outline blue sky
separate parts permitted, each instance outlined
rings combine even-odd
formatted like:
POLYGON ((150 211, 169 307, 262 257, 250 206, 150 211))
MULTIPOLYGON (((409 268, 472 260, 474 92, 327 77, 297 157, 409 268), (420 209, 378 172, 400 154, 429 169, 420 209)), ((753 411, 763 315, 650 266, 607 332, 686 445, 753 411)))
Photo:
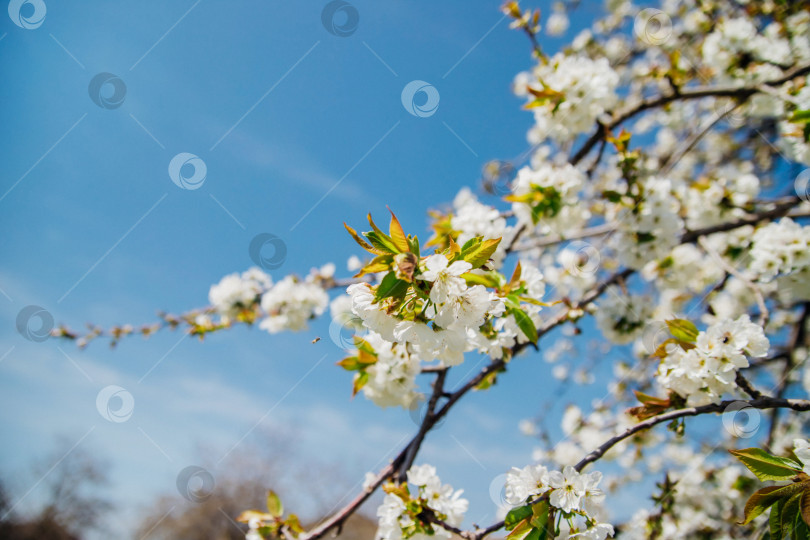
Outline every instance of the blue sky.
MULTIPOLYGON (((111 351, 102 341, 81 352, 67 342, 24 340, 15 330, 16 315, 27 305, 41 305, 58 321, 78 329, 87 321, 102 325, 152 322, 158 309, 177 312, 206 304, 208 288, 226 274, 252 266, 247 247, 255 234, 271 233, 283 238, 289 253, 274 279, 333 260, 344 277, 346 257, 359 251, 342 228, 343 221, 361 228, 367 211, 383 217, 389 204, 408 230, 426 238, 427 209, 452 198, 463 185, 476 185, 483 163, 493 158, 510 159, 524 151, 531 117, 509 90, 513 76, 531 64, 526 37, 509 29, 497 2, 352 2, 360 17, 356 31, 345 38, 328 33, 320 18, 326 2, 270 2, 254 0, 142 1, 64 3, 47 0, 47 15, 39 28, 25 29, 0 16, 0 57, 5 75, 0 95, 4 127, 0 147, 4 165, 0 181, 3 267, 0 271, 0 420, 7 443, 0 448, 0 470, 19 496, 28 492, 19 509, 37 500, 36 478, 24 472, 30 461, 48 454, 55 436, 62 435, 111 461, 113 485, 108 492, 125 524, 157 493, 173 491, 178 471, 198 461, 200 443, 227 451, 255 429, 295 428, 308 451, 345 464, 345 477, 359 479, 417 429, 405 411, 378 409, 361 398, 349 401, 350 376, 333 365, 344 353, 328 339, 328 319, 314 323, 310 332, 271 336, 255 328, 240 328, 201 342, 165 332, 146 341, 134 337, 111 351), (115 383, 133 394, 135 411, 127 422, 109 423, 95 410, 97 392, 115 383), (430 82, 441 96, 437 112, 426 119, 413 116, 402 107, 400 92, 412 79, 430 82), (206 163, 207 175, 199 190, 181 190, 168 176, 169 161, 182 151, 194 154, 206 163), (92 101, 87 88, 98 73, 112 73, 127 89, 120 107, 104 109, 92 101)), ((511 466, 528 464, 534 442, 518 434, 517 420, 535 414, 552 388, 545 362, 519 360, 494 390, 470 396, 428 441, 419 460, 438 464, 443 480, 465 489, 472 503, 469 519, 483 524, 494 519, 488 483, 511 466)), ((593 16, 584 5, 565 40, 593 16)), ((452 377, 456 382, 478 361, 471 357, 452 377)), ((554 51, 564 40, 545 39, 544 48, 554 51)))

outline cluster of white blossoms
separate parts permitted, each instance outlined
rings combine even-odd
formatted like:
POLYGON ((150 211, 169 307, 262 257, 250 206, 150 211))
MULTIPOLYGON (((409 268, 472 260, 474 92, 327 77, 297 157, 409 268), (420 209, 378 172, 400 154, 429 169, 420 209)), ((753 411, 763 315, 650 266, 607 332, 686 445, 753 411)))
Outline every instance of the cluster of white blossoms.
POLYGON ((451 538, 452 534, 439 526, 421 520, 419 514, 424 511, 430 512, 437 518, 451 526, 456 527, 460 526, 469 505, 466 499, 461 498, 463 490, 453 490, 452 486, 441 483, 434 467, 429 465, 411 466, 407 474, 408 483, 412 485, 387 486, 387 494, 377 512, 379 520, 377 535, 378 540, 400 540, 404 539, 427 540, 434 538, 451 538), (413 494, 410 487, 414 488, 413 494))
POLYGON ((598 518, 603 512, 601 505, 605 496, 599 485, 602 479, 602 472, 580 473, 572 466, 567 466, 561 471, 550 471, 542 465, 530 465, 522 469, 513 468, 507 473, 504 493, 506 502, 515 507, 530 503, 542 496, 547 496, 550 505, 562 511, 569 517, 582 516, 585 521, 585 527, 581 530, 570 530, 571 536, 590 540, 603 540, 608 536, 613 536, 614 532, 612 525, 600 522, 598 518))
POLYGON ((770 344, 761 326, 752 323, 747 313, 735 320, 724 321, 713 324, 704 331, 699 333, 693 348, 684 349, 681 345, 671 343, 666 345, 666 355, 659 366, 657 381, 663 387, 673 391, 687 400, 687 405, 696 406, 720 402, 723 395, 733 392, 737 387, 735 380, 738 370, 749 366, 748 356, 761 358, 767 355, 770 344))
POLYGON ((287 330, 298 331, 306 328, 308 320, 321 315, 329 305, 329 297, 321 285, 310 280, 301 281, 293 276, 286 276, 261 297, 261 306, 266 316, 258 326, 272 334, 287 330))
POLYGON ((500 267, 506 255, 506 248, 514 232, 514 227, 509 226, 499 210, 491 206, 481 203, 469 189, 465 187, 459 191, 453 202, 454 210, 450 223, 453 230, 458 231, 457 243, 462 245, 472 238, 480 236, 486 239, 492 239, 503 238, 492 257, 494 269, 500 267))
POLYGON ((616 88, 619 83, 619 76, 606 58, 592 59, 585 56, 568 56, 560 53, 555 55, 545 63, 539 63, 532 73, 521 73, 515 78, 514 87, 516 95, 529 98, 534 113, 535 125, 528 134, 531 143, 538 144, 550 138, 559 143, 571 140, 578 135, 592 130, 597 118, 617 104, 616 88))
POLYGON ((625 293, 618 287, 612 286, 606 292, 598 305, 595 317, 598 328, 607 339, 616 344, 626 344, 631 342, 643 332, 645 327, 652 318, 654 306, 648 297, 625 293))
POLYGON ((781 36, 782 28, 778 23, 768 25, 761 34, 751 19, 742 17, 723 20, 717 26, 705 39, 702 48, 703 62, 714 69, 719 76, 728 73, 741 83, 746 78, 758 78, 762 80, 778 77, 782 71, 776 66, 789 63, 791 56, 791 46, 789 41, 781 36), (752 60, 764 63, 751 71, 749 64, 752 60))
POLYGON ((256 303, 264 292, 272 287, 272 278, 259 268, 253 267, 241 274, 235 273, 224 276, 219 282, 211 287, 209 293, 209 301, 222 317, 234 317, 244 310, 251 309, 256 303))
POLYGON ((498 317, 504 313, 505 306, 503 298, 491 293, 482 285, 469 286, 462 275, 472 270, 471 264, 465 261, 456 261, 451 264, 443 253, 428 256, 423 262, 424 270, 417 278, 430 283, 429 304, 424 314, 433 322, 432 326, 414 320, 401 320, 387 313, 376 299, 373 290, 365 283, 350 285, 347 290, 352 299, 354 313, 361 318, 368 329, 379 334, 387 341, 411 345, 413 352, 422 360, 428 362, 438 359, 443 365, 450 366, 460 364, 466 351, 471 349, 467 336, 469 331, 474 332, 483 325, 487 318, 498 317))
POLYGON ((579 193, 585 181, 584 173, 567 163, 562 166, 555 166, 551 162, 543 160, 531 167, 524 167, 519 170, 512 188, 512 194, 505 199, 512 202, 512 209, 519 222, 529 226, 537 226, 536 232, 543 234, 551 233, 557 235, 581 227, 591 215, 586 207, 579 203, 579 193))
POLYGON ((810 226, 802 226, 788 218, 783 218, 778 222, 772 222, 756 230, 753 236, 750 254, 751 260, 748 268, 753 272, 763 281, 769 281, 778 275, 800 271, 810 266, 810 226))
POLYGON ((752 172, 753 164, 749 162, 721 167, 716 172, 712 178, 703 178, 691 184, 682 196, 682 205, 686 212, 686 222, 689 228, 694 230, 745 217, 745 212, 743 208, 756 199, 760 190, 760 180, 752 172))
POLYGON ((684 224, 678 213, 680 204, 672 192, 672 182, 668 179, 652 177, 646 180, 643 185, 643 200, 631 206, 621 205, 615 217, 619 232, 611 239, 619 260, 628 267, 640 270, 647 262, 665 257, 679 243, 684 224))
POLYGON ((376 333, 371 332, 363 338, 377 352, 377 361, 366 369, 369 377, 362 389, 364 396, 380 407, 399 406, 406 408, 414 406, 422 396, 416 390, 416 384, 415 380, 420 371, 420 361, 416 356, 409 353, 406 346, 386 341, 376 333))
MULTIPOLYGON (((305 329, 309 320, 323 314, 329 304, 329 297, 323 286, 323 279, 331 279, 334 273, 334 264, 328 264, 319 269, 314 269, 303 281, 295 276, 286 276, 280 281, 274 283, 270 276, 256 266, 241 274, 236 273, 225 276, 209 290, 209 300, 220 316, 223 324, 227 326, 234 319, 253 323, 256 319, 260 319, 259 327, 271 333, 276 333, 288 330, 297 331, 305 329)), ((214 324, 207 315, 203 315, 196 320, 198 325, 209 327, 214 324)))
POLYGON ((675 247, 668 256, 649 263, 643 268, 642 275, 646 281, 655 283, 659 290, 690 291, 695 293, 703 291, 707 287, 723 278, 724 272, 709 255, 705 253, 693 244, 682 244, 675 247))

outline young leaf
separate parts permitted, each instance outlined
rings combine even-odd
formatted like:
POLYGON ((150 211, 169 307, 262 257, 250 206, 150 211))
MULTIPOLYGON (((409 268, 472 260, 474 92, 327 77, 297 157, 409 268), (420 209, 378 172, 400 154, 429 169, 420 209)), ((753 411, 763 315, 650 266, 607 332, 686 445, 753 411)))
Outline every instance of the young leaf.
POLYGON ((387 273, 378 286, 375 296, 375 301, 389 297, 400 297, 404 295, 408 288, 409 284, 405 281, 398 278, 397 277, 394 271, 387 273))
POLYGON ((389 228, 390 236, 394 244, 400 252, 405 253, 410 251, 410 246, 407 237, 402 228, 400 223, 389 207, 389 211, 391 214, 391 220, 389 228))
MULTIPOLYGON (((391 237, 384 233, 373 221, 371 214, 369 212, 368 216, 368 220, 373 230, 374 234, 380 242, 390 247, 391 251, 394 253, 400 252, 399 251, 391 237)), ((367 238, 370 233, 365 233, 367 238)))
POLYGON ((762 481, 772 480, 779 481, 791 479, 803 471, 801 465, 790 459, 774 456, 758 448, 749 448, 741 450, 729 450, 729 452, 741 461, 762 481))
POLYGON ((802 491, 802 485, 794 483, 783 486, 771 486, 763 488, 755 492, 748 500, 744 508, 744 521, 740 524, 747 524, 766 510, 780 500, 786 500, 797 493, 802 491))
POLYGON ((671 333, 676 339, 687 342, 695 342, 699 333, 697 327, 690 321, 683 319, 673 319, 671 320, 667 320, 666 323, 671 333))
POLYGON ((744 508, 744 520, 740 523, 744 525, 749 523, 782 498, 783 494, 773 494, 783 488, 781 486, 770 486, 756 491, 747 501, 744 508))
POLYGON ((373 246, 383 254, 394 254, 398 252, 391 239, 383 233, 382 234, 372 231, 363 233, 363 234, 373 246))
POLYGON ((480 284, 490 288, 497 288, 501 285, 499 280, 494 274, 485 274, 463 273, 460 277, 464 278, 468 285, 473 285, 480 284))
POLYGON ((389 270, 391 264, 394 260, 391 254, 387 254, 378 256, 373 259, 361 269, 359 273, 353 277, 361 277, 367 274, 383 272, 389 270))
POLYGON ((800 511, 800 502, 802 494, 801 491, 791 496, 785 501, 780 513, 781 535, 776 538, 792 538, 794 527, 797 519, 802 519, 799 517, 800 511))
POLYGON ((509 310, 512 313, 519 328, 528 339, 531 342, 536 344, 538 336, 534 323, 528 314, 520 308, 514 308, 514 307, 509 310))
POLYGON ((515 269, 508 283, 509 286, 513 288, 518 286, 520 282, 522 270, 520 261, 518 261, 516 265, 515 269))
POLYGON ((806 525, 810 526, 810 489, 805 489, 802 494, 800 509, 801 516, 806 525))
POLYGON ((348 371, 353 371, 358 370, 361 366, 358 360, 358 357, 347 357, 335 363, 337 365, 348 371))
POLYGON ((363 371, 355 374, 353 382, 352 397, 353 397, 367 384, 369 377, 368 371, 363 371))
POLYGON ((529 540, 529 534, 534 530, 529 523, 529 519, 527 518, 516 524, 514 528, 506 538, 506 540, 529 540))
POLYGON ((478 268, 487 262, 495 252, 502 238, 492 239, 482 241, 479 245, 465 253, 462 251, 462 259, 471 264, 473 268, 478 268))
POLYGON ((548 501, 544 500, 533 505, 532 510, 533 516, 530 522, 534 528, 540 531, 547 532, 550 514, 550 507, 548 501))
POLYGON ((769 518, 769 530, 771 539, 777 539, 781 538, 781 511, 784 504, 784 500, 779 500, 773 505, 771 507, 769 518))
POLYGON ((519 523, 533 514, 531 506, 525 505, 513 509, 508 512, 504 519, 504 528, 508 531, 513 530, 519 523))
POLYGON ((270 490, 267 495, 267 505, 268 513, 274 517, 281 517, 283 513, 283 505, 279 497, 274 491, 270 490))
POLYGON ((344 222, 344 226, 355 241, 362 247, 366 250, 374 254, 381 255, 385 254, 385 252, 373 247, 360 237, 354 229, 349 226, 344 222))

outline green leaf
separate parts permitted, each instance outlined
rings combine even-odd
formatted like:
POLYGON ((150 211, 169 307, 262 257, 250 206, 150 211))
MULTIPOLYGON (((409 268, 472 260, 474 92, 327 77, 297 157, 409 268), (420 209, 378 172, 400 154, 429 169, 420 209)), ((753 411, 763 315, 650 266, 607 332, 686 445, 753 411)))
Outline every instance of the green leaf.
POLYGON ((530 317, 526 312, 519 308, 512 307, 508 310, 514 317, 518 326, 523 333, 532 343, 537 344, 538 336, 534 323, 530 317))
POLYGON ((782 538, 781 531, 781 510, 785 502, 781 500, 775 503, 771 508, 769 519, 769 527, 770 537, 775 540, 778 540, 782 538))
POLYGON ((383 233, 378 233, 374 231, 369 232, 364 232, 363 234, 373 246, 381 252, 384 253, 396 254, 398 251, 391 238, 383 233))
POLYGON ((793 112, 793 113, 790 119, 792 122, 796 122, 798 123, 802 122, 807 123, 805 122, 810 122, 810 110, 797 110, 793 112))
POLYGON ((540 538, 545 538, 547 534, 549 526, 550 508, 548 501, 544 500, 533 505, 532 508, 533 516, 530 523, 535 529, 542 533, 540 538))
POLYGON ((784 486, 771 486, 760 489, 751 496, 746 503, 744 510, 744 521, 740 524, 747 524, 766 510, 780 500, 789 498, 797 492, 802 490, 801 484, 789 484, 784 486))
POLYGON ((419 241, 417 236, 413 236, 413 237, 409 239, 410 249, 410 251, 416 255, 418 257, 420 257, 420 246, 419 241))
POLYGON ((802 519, 799 517, 800 511, 800 502, 802 493, 800 492, 789 497, 782 507, 780 512, 781 534, 776 538, 792 537, 795 524, 797 519, 802 519))
POLYGON ((485 274, 471 273, 468 272, 460 275, 466 281, 468 285, 474 285, 479 284, 491 288, 498 288, 500 285, 500 281, 496 274, 489 273, 485 274))
POLYGON ((810 489, 807 489, 803 492, 800 507, 801 515, 803 520, 806 525, 810 526, 810 489))
POLYGON ((495 252, 502 238, 485 240, 473 248, 469 249, 466 253, 462 250, 462 259, 471 264, 473 268, 478 268, 485 264, 495 252))
POLYGON ((375 301, 378 301, 384 298, 391 297, 403 297, 409 286, 409 284, 405 281, 397 278, 394 271, 387 273, 378 286, 375 295, 375 301))
POLYGON ((696 326, 690 321, 683 319, 673 319, 671 320, 667 320, 666 323, 672 335, 679 340, 689 342, 695 342, 699 332, 696 326))
POLYGON ((281 517, 283 513, 283 505, 280 499, 277 494, 273 490, 269 490, 267 494, 267 507, 268 513, 274 517, 281 517))
POLYGON ((504 519, 504 527, 507 531, 511 531, 523 520, 533 515, 533 512, 531 506, 525 505, 513 509, 508 512, 504 519))
POLYGON ((729 450, 729 452, 745 464, 760 480, 765 481, 771 480, 780 481, 792 479, 802 471, 802 466, 790 459, 772 455, 758 448, 750 448, 739 450, 729 450))
POLYGON ((344 222, 344 226, 355 241, 362 247, 366 250, 374 254, 383 255, 385 252, 378 249, 370 245, 360 237, 354 229, 349 226, 344 222))

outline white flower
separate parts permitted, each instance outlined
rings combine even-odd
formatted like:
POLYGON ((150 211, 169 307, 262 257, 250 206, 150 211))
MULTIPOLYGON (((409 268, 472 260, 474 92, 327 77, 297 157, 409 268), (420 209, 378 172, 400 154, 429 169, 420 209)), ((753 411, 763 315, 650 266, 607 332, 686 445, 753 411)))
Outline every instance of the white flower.
POLYGON ((506 248, 514 233, 514 228, 508 225, 505 218, 501 216, 501 212, 495 208, 479 202, 467 187, 461 189, 454 199, 453 204, 455 211, 451 219, 451 226, 454 231, 460 231, 456 242, 462 246, 469 240, 480 235, 484 240, 502 238, 492 258, 495 268, 499 267, 506 255, 506 248))
POLYGON ((483 285, 476 285, 467 289, 457 296, 451 297, 440 307, 434 321, 443 328, 464 328, 468 327, 477 328, 483 324, 487 313, 493 303, 490 294, 483 285))
POLYGON ((287 276, 281 281, 277 283, 268 291, 263 294, 261 301, 261 306, 267 317, 260 322, 260 327, 270 333, 276 333, 286 330, 298 331, 306 328, 308 320, 323 314, 329 303, 329 297, 320 285, 308 282, 302 282, 291 276, 287 276))
POLYGON ((608 536, 613 537, 614 535, 614 529, 612 525, 608 523, 595 523, 593 526, 580 533, 575 534, 570 538, 582 538, 588 540, 605 540, 608 536))
POLYGON ((423 465, 413 466, 407 471, 407 478, 410 483, 416 486, 422 487, 430 485, 437 486, 440 484, 435 467, 427 464, 423 465))
POLYGON ((583 493, 581 475, 571 466, 566 466, 562 473, 558 471, 553 471, 549 473, 549 485, 553 488, 549 500, 550 504, 567 512, 581 509, 580 505, 583 493))
POLYGON ((569 56, 558 53, 546 63, 538 64, 533 73, 534 80, 528 84, 538 90, 546 89, 560 93, 561 98, 551 99, 533 109, 536 124, 528 136, 531 143, 536 144, 550 138, 558 142, 564 142, 572 139, 577 135, 591 130, 597 118, 616 104, 617 100, 616 88, 619 83, 619 75, 613 69, 606 58, 592 59, 585 56, 569 56))
POLYGON ((569 19, 564 10, 555 10, 548 18, 546 22, 546 33, 552 36, 558 36, 565 33, 569 26, 569 19))
POLYGON ((598 471, 593 472, 580 475, 580 478, 582 483, 581 487, 582 491, 582 507, 585 512, 592 516, 597 515, 600 506, 605 497, 604 493, 598 486, 602 479, 602 473, 598 471))
MULTIPOLYGON (((408 481, 418 488, 410 490, 411 497, 436 512, 445 516, 444 522, 455 527, 460 525, 468 508, 468 500, 461 498, 462 490, 454 491, 451 485, 442 485, 434 467, 428 465, 412 466, 407 473, 408 481)), ((411 529, 416 523, 417 516, 413 515, 399 497, 393 494, 387 494, 377 512, 379 520, 377 538, 383 540, 402 540, 405 529, 411 529)), ((428 532, 424 533, 408 534, 408 538, 419 540, 451 539, 451 534, 439 526, 422 523, 422 526, 428 527, 428 532)))
POLYGON ((722 400, 722 395, 733 392, 737 386, 735 381, 738 369, 748 367, 749 363, 746 356, 763 357, 767 355, 769 348, 769 341, 760 326, 752 323, 747 313, 734 320, 722 320, 711 325, 706 330, 698 334, 694 348, 687 351, 674 344, 669 344, 666 349, 667 354, 659 367, 657 380, 663 387, 674 391, 686 399, 690 406, 718 403, 722 400))
POLYGON ((549 490, 549 474, 547 468, 541 465, 529 465, 522 469, 512 468, 507 474, 504 492, 506 502, 514 506, 521 505, 529 498, 543 493, 549 490))
POLYGON ((416 377, 420 371, 420 362, 417 356, 409 353, 405 345, 386 341, 378 334, 371 332, 364 338, 372 347, 377 354, 377 362, 367 368, 368 380, 362 388, 364 396, 380 407, 399 406, 407 409, 422 396, 416 390, 416 377))
POLYGON ((467 272, 472 268, 471 264, 465 261, 456 261, 450 264, 446 256, 440 254, 436 254, 428 257, 425 261, 425 270, 420 277, 425 280, 433 282, 430 293, 430 299, 437 304, 443 304, 451 295, 456 296, 461 294, 466 288, 466 283, 464 279, 460 277, 463 273, 467 272))
POLYGON ((777 222, 772 222, 756 230, 753 236, 752 241, 750 270, 759 275, 761 280, 766 282, 771 280, 777 275, 800 271, 810 266, 810 226, 801 226, 789 218, 784 218, 777 222))
POLYGON ((259 268, 254 267, 240 275, 236 273, 225 276, 215 285, 210 288, 209 295, 209 301, 222 316, 235 316, 243 309, 249 308, 257 301, 261 294, 272 286, 272 279, 259 268))

